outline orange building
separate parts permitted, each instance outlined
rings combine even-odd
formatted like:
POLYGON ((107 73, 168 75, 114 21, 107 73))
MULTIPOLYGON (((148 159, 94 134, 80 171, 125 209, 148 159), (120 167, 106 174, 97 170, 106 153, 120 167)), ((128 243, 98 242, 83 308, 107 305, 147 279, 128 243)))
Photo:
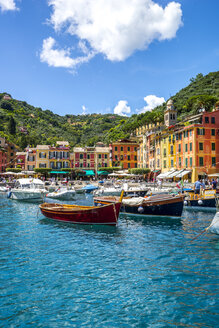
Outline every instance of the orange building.
POLYGON ((219 111, 217 108, 215 111, 209 112, 203 112, 188 118, 188 125, 183 127, 177 131, 175 136, 176 142, 176 169, 186 169, 191 172, 189 172, 189 176, 193 183, 198 178, 203 178, 207 175, 217 173, 219 170, 219 111))
POLYGON ((138 167, 137 156, 138 146, 139 146, 137 142, 132 140, 127 139, 123 139, 118 141, 111 144, 110 147, 112 151, 112 166, 122 167, 123 169, 136 168, 138 167))

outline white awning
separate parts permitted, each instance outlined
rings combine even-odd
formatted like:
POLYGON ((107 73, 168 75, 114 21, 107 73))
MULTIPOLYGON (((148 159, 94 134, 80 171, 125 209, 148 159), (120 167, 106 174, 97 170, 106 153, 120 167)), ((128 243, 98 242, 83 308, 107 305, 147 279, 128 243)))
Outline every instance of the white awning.
POLYGON ((163 173, 162 173, 157 176, 157 179, 161 179, 168 178, 170 177, 168 176, 177 170, 173 170, 163 173))
POLYGON ((215 173, 213 174, 209 174, 208 177, 219 177, 219 173, 215 173))
POLYGON ((192 171, 188 170, 183 170, 183 171, 175 176, 178 178, 180 178, 190 173, 192 171))
POLYGON ((172 178, 176 176, 176 174, 177 176, 180 171, 176 170, 177 171, 174 171, 167 176, 167 178, 172 178))

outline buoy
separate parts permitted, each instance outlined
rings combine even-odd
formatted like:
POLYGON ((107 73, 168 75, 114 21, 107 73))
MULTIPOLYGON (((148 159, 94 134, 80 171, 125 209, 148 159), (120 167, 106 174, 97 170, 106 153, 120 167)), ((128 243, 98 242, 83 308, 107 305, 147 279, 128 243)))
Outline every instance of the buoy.
POLYGON ((198 201, 198 205, 203 205, 203 202, 200 198, 198 201))
POLYGON ((138 207, 138 212, 141 213, 143 213, 144 212, 144 208, 141 206, 138 207))

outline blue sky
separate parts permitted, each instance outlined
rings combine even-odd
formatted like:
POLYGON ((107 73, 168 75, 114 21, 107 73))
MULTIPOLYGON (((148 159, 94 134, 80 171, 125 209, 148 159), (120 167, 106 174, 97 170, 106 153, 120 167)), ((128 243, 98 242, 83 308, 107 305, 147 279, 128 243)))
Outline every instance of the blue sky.
POLYGON ((0 29, 1 33, 0 54, 0 92, 8 92, 16 99, 23 100, 34 106, 50 110, 60 115, 89 113, 116 113, 130 116, 150 109, 166 100, 188 84, 191 77, 195 77, 199 73, 205 74, 219 70, 219 26, 218 22, 219 0, 181 0, 173 2, 166 0, 28 0, 0 0, 0 29))

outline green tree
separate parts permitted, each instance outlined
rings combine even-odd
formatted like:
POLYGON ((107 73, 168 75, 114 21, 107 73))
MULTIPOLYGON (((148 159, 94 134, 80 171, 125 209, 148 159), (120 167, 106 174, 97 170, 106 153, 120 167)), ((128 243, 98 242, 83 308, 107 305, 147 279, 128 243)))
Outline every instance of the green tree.
POLYGON ((8 130, 10 134, 14 135, 16 132, 16 123, 13 117, 11 116, 9 120, 8 126, 8 130))

